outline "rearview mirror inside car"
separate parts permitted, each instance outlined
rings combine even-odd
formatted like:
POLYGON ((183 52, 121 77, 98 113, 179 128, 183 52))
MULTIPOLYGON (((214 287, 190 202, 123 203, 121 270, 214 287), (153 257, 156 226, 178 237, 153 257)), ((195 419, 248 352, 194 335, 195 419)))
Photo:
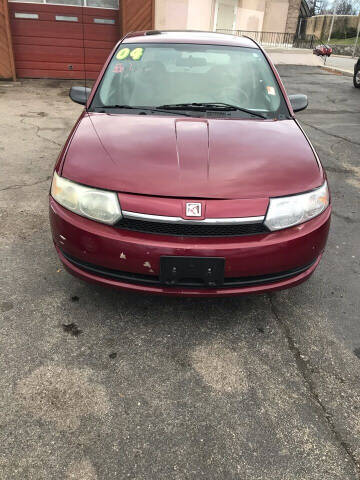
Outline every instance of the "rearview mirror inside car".
POLYGON ((177 59, 176 64, 177 66, 188 67, 202 67, 207 65, 207 62, 205 58, 202 58, 190 56, 191 57, 183 58, 181 57, 177 59))
POLYGON ((292 106, 294 112, 297 112, 306 109, 308 105, 308 99, 306 95, 302 94, 295 94, 293 95, 289 95, 289 99, 292 106))
POLYGON ((90 95, 91 89, 87 87, 81 86, 72 86, 70 90, 69 95, 70 97, 73 101, 82 105, 85 105, 87 101, 88 96, 90 95))

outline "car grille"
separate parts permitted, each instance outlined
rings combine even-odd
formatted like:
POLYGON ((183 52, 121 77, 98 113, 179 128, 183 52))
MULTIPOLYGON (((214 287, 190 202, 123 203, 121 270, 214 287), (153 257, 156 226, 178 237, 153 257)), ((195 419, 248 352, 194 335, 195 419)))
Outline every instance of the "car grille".
POLYGON ((115 226, 116 228, 152 234, 178 236, 209 237, 217 237, 240 236, 269 233, 269 231, 263 223, 220 225, 201 224, 167 223, 139 220, 137 219, 123 218, 115 226))
MULTIPOLYGON (((96 265, 75 258, 61 251, 64 257, 72 264, 80 269, 98 276, 130 284, 134 284, 161 287, 166 287, 160 281, 158 275, 149 275, 127 272, 96 265)), ((291 278, 300 274, 306 271, 318 260, 315 258, 312 262, 303 266, 289 270, 276 273, 246 277, 224 277, 224 284, 216 289, 229 288, 246 287, 262 285, 277 282, 291 278)), ((198 288, 211 288, 204 285, 204 283, 196 279, 187 280, 181 280, 175 287, 198 288)))

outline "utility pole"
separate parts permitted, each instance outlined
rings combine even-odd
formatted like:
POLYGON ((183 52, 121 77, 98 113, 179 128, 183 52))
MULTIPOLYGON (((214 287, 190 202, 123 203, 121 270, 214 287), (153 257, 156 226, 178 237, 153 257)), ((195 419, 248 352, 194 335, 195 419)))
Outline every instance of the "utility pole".
POLYGON ((358 21, 357 34, 355 43, 353 51, 352 58, 356 57, 355 56, 358 43, 359 39, 360 27, 360 14, 359 12, 358 21))
POLYGON ((336 16, 337 6, 338 0, 334 0, 334 7, 332 17, 331 24, 329 32, 328 41, 329 44, 330 42, 330 41, 333 29, 335 17, 336 16))

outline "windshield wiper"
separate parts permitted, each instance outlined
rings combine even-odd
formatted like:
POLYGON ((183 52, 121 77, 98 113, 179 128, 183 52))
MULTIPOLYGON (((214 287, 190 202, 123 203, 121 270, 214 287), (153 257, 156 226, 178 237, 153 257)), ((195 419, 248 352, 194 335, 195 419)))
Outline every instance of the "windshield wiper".
MULTIPOLYGON (((155 111, 169 113, 170 108, 168 109, 163 109, 155 106, 153 107, 133 106, 127 105, 103 105, 105 106, 101 106, 93 107, 98 110, 117 109, 130 109, 148 111, 155 111)), ((191 115, 184 112, 178 113, 177 111, 177 114, 187 116, 191 116, 191 115)))
POLYGON ((210 103, 188 103, 170 104, 162 105, 156 108, 164 109, 183 110, 208 111, 206 110, 217 111, 239 111, 265 119, 268 119, 265 115, 239 106, 226 103, 218 102, 210 103))

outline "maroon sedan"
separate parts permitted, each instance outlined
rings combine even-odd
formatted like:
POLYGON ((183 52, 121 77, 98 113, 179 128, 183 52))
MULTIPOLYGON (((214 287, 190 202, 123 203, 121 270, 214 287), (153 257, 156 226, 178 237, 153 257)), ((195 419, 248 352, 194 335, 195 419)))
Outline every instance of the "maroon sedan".
POLYGON ((59 256, 69 272, 87 281, 109 286, 144 292, 196 296, 229 295, 267 291, 292 287, 307 279, 319 264, 328 236, 331 209, 326 176, 316 153, 294 116, 294 112, 307 108, 307 98, 303 95, 288 96, 273 65, 263 50, 252 39, 205 32, 170 32, 149 31, 128 34, 112 52, 92 90, 73 86, 69 97, 86 106, 69 137, 56 163, 50 195, 50 216, 54 243, 59 256))

